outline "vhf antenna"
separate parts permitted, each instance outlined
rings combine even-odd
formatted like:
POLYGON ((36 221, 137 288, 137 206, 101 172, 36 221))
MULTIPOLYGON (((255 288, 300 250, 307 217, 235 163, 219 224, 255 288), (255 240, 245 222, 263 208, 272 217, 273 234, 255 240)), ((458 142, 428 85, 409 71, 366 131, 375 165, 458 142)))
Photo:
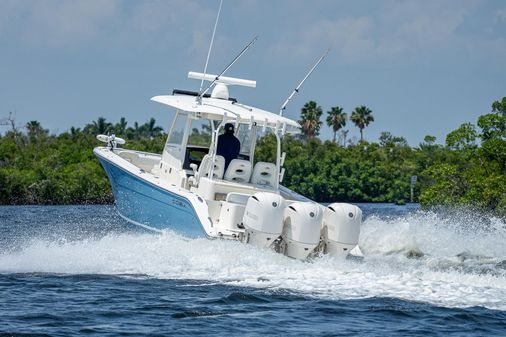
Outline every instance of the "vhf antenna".
POLYGON ((252 41, 247 44, 242 50, 229 64, 220 74, 216 76, 216 77, 210 84, 207 88, 207 89, 200 93, 198 97, 197 98, 198 102, 201 103, 202 98, 209 90, 214 84, 215 82, 219 80, 221 76, 225 74, 225 72, 229 70, 236 61, 254 44, 258 38, 258 36, 255 36, 252 41))
POLYGON ((204 71, 204 75, 201 82, 199 92, 199 97, 201 96, 200 93, 202 92, 204 80, 207 70, 209 60, 211 52, 218 23, 220 15, 223 2, 223 0, 220 0, 220 3, 215 23, 209 48, 205 64, 204 71))
POLYGON ((302 85, 306 80, 323 60, 327 55, 331 49, 327 49, 314 65, 290 95, 283 104, 280 109, 279 114, 281 117, 283 114, 283 112, 286 108, 291 99, 298 93, 302 85))

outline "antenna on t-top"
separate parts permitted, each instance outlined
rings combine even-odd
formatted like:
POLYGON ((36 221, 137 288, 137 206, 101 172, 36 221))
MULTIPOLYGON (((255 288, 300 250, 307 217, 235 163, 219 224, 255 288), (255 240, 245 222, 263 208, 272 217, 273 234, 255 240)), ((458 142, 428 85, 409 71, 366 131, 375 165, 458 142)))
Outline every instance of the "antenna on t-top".
POLYGON ((331 49, 327 49, 314 65, 294 90, 285 101, 281 107, 279 113, 280 117, 281 115, 282 117, 283 113, 291 99, 295 96, 296 92, 297 94, 302 85, 306 80, 323 60, 327 55, 331 49))
POLYGON ((204 71, 204 75, 202 78, 199 91, 199 97, 201 97, 201 95, 203 87, 204 79, 207 72, 208 63, 209 61, 210 55, 212 48, 217 27, 220 15, 223 2, 223 0, 220 0, 219 8, 218 11, 214 27, 210 44, 205 64, 204 71))
MULTIPOLYGON (((215 83, 220 81, 221 76, 225 74, 225 72, 229 70, 236 61, 254 44, 258 38, 258 36, 255 36, 252 41, 247 44, 242 50, 228 65, 220 74, 216 76, 206 89, 202 92, 201 92, 197 98, 197 99, 200 103, 203 96, 204 96, 215 83)), ((251 85, 253 86, 257 85, 255 84, 256 85, 251 85)), ((205 78, 205 73, 204 76, 205 78)))

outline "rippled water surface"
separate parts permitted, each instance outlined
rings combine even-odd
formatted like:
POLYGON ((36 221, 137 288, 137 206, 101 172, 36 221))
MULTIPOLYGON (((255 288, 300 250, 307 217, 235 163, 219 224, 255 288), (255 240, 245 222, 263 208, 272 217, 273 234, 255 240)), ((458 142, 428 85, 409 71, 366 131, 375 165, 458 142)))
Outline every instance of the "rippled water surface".
POLYGON ((188 240, 173 233, 153 234, 124 222, 110 206, 0 206, 0 334, 81 335, 169 335, 173 334, 230 335, 369 335, 506 336, 506 224, 498 219, 458 213, 445 214, 420 211, 414 206, 401 206, 362 204, 365 216, 360 243, 365 259, 340 261, 324 256, 308 262, 302 262, 235 242, 202 239, 188 240))

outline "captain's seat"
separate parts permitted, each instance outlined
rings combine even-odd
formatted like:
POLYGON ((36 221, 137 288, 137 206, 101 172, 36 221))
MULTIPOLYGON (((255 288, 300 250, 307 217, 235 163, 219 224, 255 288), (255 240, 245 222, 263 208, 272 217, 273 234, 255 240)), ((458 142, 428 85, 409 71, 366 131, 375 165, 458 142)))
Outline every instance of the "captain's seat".
POLYGON ((264 162, 259 162, 255 165, 251 179, 251 183, 253 184, 267 186, 274 187, 276 182, 276 165, 272 163, 264 162))
POLYGON ((225 174, 224 179, 230 181, 242 183, 246 183, 249 182, 252 171, 251 163, 249 161, 240 159, 233 159, 230 163, 225 174))
MULTIPOLYGON (((197 181, 202 177, 209 177, 209 171, 211 167, 212 163, 212 156, 208 154, 203 157, 201 164, 198 169, 198 172, 196 176, 197 181)), ((223 156, 217 155, 215 157, 213 175, 213 179, 222 179, 224 174, 225 160, 223 156)))

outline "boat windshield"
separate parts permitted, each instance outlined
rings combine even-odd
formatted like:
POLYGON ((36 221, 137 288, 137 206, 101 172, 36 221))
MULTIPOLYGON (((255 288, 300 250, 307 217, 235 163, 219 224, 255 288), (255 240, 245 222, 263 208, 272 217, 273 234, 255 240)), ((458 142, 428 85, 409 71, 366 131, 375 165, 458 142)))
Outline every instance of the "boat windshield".
MULTIPOLYGON (((185 169, 190 169, 190 164, 200 164, 206 154, 210 153, 210 149, 213 136, 213 130, 217 130, 223 122, 222 120, 212 120, 204 118, 196 118, 184 112, 178 111, 174 120, 172 126, 165 150, 176 158, 180 158, 185 169)), ((236 125, 235 136, 239 139, 241 146, 240 148, 239 159, 248 160, 254 160, 255 143, 261 135, 272 133, 271 129, 263 130, 257 126, 252 126, 248 123, 240 123, 236 125)), ((220 128, 219 134, 223 134, 223 128, 220 128)))
POLYGON ((193 119, 191 125, 190 133, 188 141, 188 146, 196 146, 205 147, 209 148, 211 144, 212 132, 211 121, 206 119, 193 119))
POLYGON ((169 136, 167 140, 168 145, 169 144, 174 144, 181 145, 183 141, 186 122, 188 116, 185 113, 179 112, 176 115, 171 128, 169 136))
MULTIPOLYGON (((211 123, 214 123, 214 129, 218 128, 221 122, 222 121, 203 119, 193 119, 191 124, 188 141, 188 147, 195 148, 210 148, 212 137, 212 127, 211 123)), ((251 131, 248 124, 240 124, 235 131, 235 135, 239 140, 241 144, 240 152, 242 159, 248 159, 251 151, 251 131)), ((220 134, 222 134, 224 130, 220 130, 220 134)))
POLYGON ((239 126, 236 131, 235 134, 236 136, 239 140, 241 144, 240 153, 241 154, 249 157, 251 149, 251 130, 249 130, 249 125, 245 124, 239 124, 239 126))

